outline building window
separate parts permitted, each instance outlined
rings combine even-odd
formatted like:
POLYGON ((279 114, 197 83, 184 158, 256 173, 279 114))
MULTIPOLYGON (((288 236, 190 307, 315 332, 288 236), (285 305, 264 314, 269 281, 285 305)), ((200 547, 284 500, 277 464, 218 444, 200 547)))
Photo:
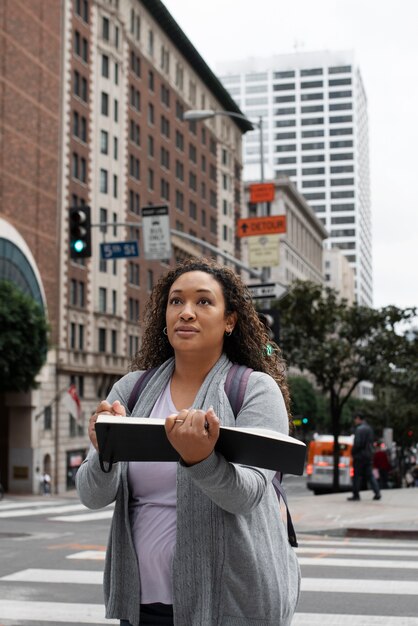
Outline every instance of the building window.
POLYGON ((98 350, 101 354, 106 352, 106 329, 102 328, 98 328, 98 350))
POLYGON ((109 112, 109 97, 107 93, 103 92, 101 92, 101 114, 105 116, 108 116, 109 112))
POLYGON ((108 154, 108 132, 101 129, 100 134, 100 150, 102 154, 108 154))
POLYGON ((107 307, 107 292, 106 288, 100 287, 99 288, 99 312, 104 313, 106 313, 107 307))
POLYGON ((109 57, 106 55, 102 54, 102 67, 101 72, 103 77, 108 78, 109 78, 109 57))
POLYGON ((106 17, 102 17, 102 36, 103 40, 108 41, 109 41, 110 35, 110 26, 109 19, 106 17))
POLYGON ((108 194, 108 173, 106 169, 101 168, 100 171, 100 192, 104 194, 108 194))
POLYGON ((111 350, 112 354, 117 354, 117 331, 113 329, 111 331, 111 350))

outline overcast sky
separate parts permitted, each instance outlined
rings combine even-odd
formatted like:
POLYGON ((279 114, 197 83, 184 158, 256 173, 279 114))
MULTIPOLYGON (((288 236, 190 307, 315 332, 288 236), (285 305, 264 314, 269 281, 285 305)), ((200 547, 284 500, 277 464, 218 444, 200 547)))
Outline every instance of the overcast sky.
POLYGON ((368 99, 370 140, 374 297, 374 306, 380 307, 392 304, 401 307, 418 306, 418 205, 415 184, 418 180, 418 0, 259 0, 255 3, 244 0, 163 0, 169 11, 210 67, 216 72, 218 62, 265 56, 296 51, 353 49, 362 74, 368 99))

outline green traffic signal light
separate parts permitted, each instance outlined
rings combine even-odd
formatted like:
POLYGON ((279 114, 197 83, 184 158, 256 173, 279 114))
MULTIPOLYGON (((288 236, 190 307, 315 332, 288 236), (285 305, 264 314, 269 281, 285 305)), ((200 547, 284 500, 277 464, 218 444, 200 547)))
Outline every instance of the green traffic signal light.
POLYGON ((91 248, 91 210, 89 206, 82 206, 78 207, 71 207, 69 210, 69 234, 70 254, 71 258, 85 258, 90 257, 92 253, 91 248))
POLYGON ((302 423, 305 425, 309 423, 309 419, 306 417, 305 417, 302 419, 302 423))

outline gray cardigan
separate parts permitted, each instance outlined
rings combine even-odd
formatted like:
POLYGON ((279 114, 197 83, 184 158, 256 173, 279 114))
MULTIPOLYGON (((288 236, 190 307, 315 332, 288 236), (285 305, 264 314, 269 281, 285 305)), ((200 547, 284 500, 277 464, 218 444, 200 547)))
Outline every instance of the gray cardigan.
MULTIPOLYGON (((272 483, 274 472, 230 463, 216 451, 206 459, 190 468, 178 463, 177 480, 177 525, 176 546, 173 567, 173 598, 174 622, 176 626, 289 626, 295 610, 300 590, 300 569, 295 553, 289 544, 272 483)), ((131 534, 128 506, 129 492, 126 463, 116 463, 108 474, 101 471, 97 452, 92 448, 78 472, 76 480, 80 500, 91 509, 101 508, 116 500, 105 563, 104 588, 107 618, 128 619, 133 626, 138 626, 140 618, 140 589, 138 565, 131 534)), ((224 382, 231 363, 224 354, 208 374, 195 400, 194 407, 207 409, 211 404, 223 425, 252 426, 288 433, 288 419, 282 395, 275 381, 265 373, 253 372, 250 376, 243 404, 236 421, 224 390, 224 382)), ((147 416, 172 374, 175 362, 171 359, 162 365, 146 387, 133 410, 133 415, 147 416)), ((127 375, 115 384, 108 397, 109 403, 117 399, 126 405, 138 371, 127 375)))

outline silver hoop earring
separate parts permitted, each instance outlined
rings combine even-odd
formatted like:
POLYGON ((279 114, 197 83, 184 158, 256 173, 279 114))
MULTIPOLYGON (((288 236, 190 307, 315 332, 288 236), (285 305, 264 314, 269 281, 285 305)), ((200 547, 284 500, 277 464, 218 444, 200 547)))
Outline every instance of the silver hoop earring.
POLYGON ((163 332, 163 334, 167 336, 168 332, 167 334, 167 327, 164 327, 163 332))
POLYGON ((229 330, 231 331, 225 331, 225 335, 229 337, 232 335, 233 330, 229 330))

